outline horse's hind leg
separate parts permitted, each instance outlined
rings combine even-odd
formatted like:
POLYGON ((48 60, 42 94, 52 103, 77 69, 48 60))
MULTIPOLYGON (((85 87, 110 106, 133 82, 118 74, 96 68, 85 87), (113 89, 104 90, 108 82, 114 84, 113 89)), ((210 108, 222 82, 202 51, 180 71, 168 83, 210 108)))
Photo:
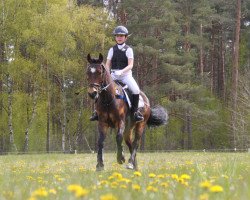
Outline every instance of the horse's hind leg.
POLYGON ((100 171, 104 169, 103 156, 104 141, 106 137, 107 129, 108 129, 104 124, 103 126, 100 122, 98 125, 99 136, 98 141, 98 145, 97 160, 96 171, 100 171))
POLYGON ((136 125, 135 131, 135 135, 134 140, 132 144, 132 151, 131 156, 128 163, 127 168, 130 169, 138 170, 137 159, 136 160, 136 155, 139 145, 140 140, 145 127, 145 124, 143 123, 139 123, 141 124, 136 125))
POLYGON ((133 128, 132 128, 127 132, 125 132, 124 137, 127 147, 128 146, 130 154, 132 154, 133 149, 132 148, 132 138, 133 128))

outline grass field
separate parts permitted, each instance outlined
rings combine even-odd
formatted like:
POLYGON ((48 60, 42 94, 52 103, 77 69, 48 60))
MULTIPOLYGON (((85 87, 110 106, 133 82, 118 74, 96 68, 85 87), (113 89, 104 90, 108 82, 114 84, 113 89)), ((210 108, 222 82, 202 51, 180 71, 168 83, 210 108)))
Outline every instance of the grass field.
POLYGON ((138 159, 139 171, 133 171, 125 169, 125 165, 120 165, 116 164, 116 157, 115 153, 105 153, 105 170, 101 172, 95 172, 96 158, 96 154, 79 154, 73 155, 55 154, 33 155, 16 155, 0 156, 0 200, 5 199, 9 200, 14 199, 18 200, 23 199, 61 199, 91 199, 95 200, 132 199, 188 199, 193 200, 198 199, 202 200, 211 199, 225 199, 246 200, 250 199, 250 153, 138 153, 138 159))

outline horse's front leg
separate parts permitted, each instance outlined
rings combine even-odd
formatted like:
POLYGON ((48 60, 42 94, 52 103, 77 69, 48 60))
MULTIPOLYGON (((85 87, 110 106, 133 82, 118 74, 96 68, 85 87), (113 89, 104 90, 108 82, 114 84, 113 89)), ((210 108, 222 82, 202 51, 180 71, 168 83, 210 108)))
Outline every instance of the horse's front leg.
POLYGON ((117 150, 117 161, 119 164, 123 164, 125 161, 125 157, 124 155, 122 141, 123 143, 123 135, 125 128, 125 123, 123 120, 119 123, 118 127, 117 136, 116 134, 117 150))
POLYGON ((98 145, 97 160, 96 171, 99 171, 104 170, 103 156, 104 140, 105 140, 108 128, 106 125, 100 122, 98 124, 98 130, 99 134, 98 141, 98 145))

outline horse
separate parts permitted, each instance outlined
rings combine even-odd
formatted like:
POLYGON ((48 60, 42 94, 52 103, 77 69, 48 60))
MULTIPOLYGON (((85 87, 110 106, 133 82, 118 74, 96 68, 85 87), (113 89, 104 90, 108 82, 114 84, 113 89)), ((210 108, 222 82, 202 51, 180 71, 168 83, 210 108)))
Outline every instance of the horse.
POLYGON ((116 83, 111 77, 110 71, 106 69, 105 65, 103 63, 103 56, 100 52, 99 58, 91 58, 90 54, 87 55, 87 59, 88 63, 86 72, 88 84, 88 94, 95 102, 95 106, 98 116, 98 130, 99 134, 97 144, 98 148, 97 153, 97 159, 96 172, 104 169, 103 153, 104 141, 109 129, 113 128, 117 130, 116 134, 117 152, 117 162, 121 164, 125 163, 125 158, 122 143, 124 139, 130 153, 130 157, 126 166, 127 169, 138 170, 136 155, 142 135, 146 126, 146 125, 153 126, 159 126, 167 123, 168 117, 166 110, 161 106, 151 109, 149 99, 141 90, 140 95, 143 99, 144 105, 139 111, 143 114, 144 120, 140 122, 135 122, 133 114, 130 110, 127 102, 122 98, 117 98, 117 93, 123 93, 121 86, 116 83))

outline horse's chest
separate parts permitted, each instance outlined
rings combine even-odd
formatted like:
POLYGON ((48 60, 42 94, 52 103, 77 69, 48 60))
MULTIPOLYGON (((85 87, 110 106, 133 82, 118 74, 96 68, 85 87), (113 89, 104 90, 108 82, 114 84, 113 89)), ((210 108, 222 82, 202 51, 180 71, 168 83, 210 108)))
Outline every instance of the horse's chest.
POLYGON ((101 120, 102 121, 103 121, 107 123, 112 127, 114 127, 120 120, 120 116, 112 112, 103 112, 103 114, 102 112, 100 116, 101 120))

